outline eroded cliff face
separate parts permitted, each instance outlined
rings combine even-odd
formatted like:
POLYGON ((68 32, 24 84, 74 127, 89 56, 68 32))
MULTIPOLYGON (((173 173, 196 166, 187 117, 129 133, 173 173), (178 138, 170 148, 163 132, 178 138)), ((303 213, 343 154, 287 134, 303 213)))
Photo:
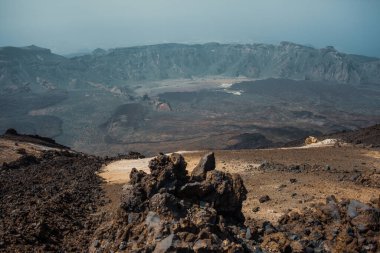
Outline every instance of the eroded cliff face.
POLYGON ((52 89, 58 87, 74 87, 82 85, 95 84, 124 86, 133 81, 147 81, 212 75, 237 76, 244 76, 252 78, 283 78, 309 80, 321 80, 352 84, 369 83, 380 83, 380 59, 341 53, 331 47, 317 49, 283 41, 280 45, 258 44, 225 44, 211 43, 200 45, 168 44, 113 49, 106 51, 95 50, 92 54, 76 57, 70 59, 51 53, 49 49, 44 49, 33 46, 21 48, 11 47, 0 48, 0 87, 10 89, 27 89, 29 85, 34 89, 52 89))

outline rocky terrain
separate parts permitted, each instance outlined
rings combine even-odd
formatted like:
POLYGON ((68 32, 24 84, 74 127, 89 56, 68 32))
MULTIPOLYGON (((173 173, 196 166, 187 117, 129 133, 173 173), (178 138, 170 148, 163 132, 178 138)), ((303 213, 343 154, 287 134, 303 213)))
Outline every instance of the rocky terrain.
POLYGON ((72 153, 68 151, 45 151, 40 159, 31 155, 25 155, 15 162, 7 163, 2 166, 0 175, 1 204, 0 251, 7 249, 14 252, 30 252, 34 251, 51 252, 63 251, 71 252, 78 251, 87 245, 92 231, 97 227, 90 215, 96 211, 97 206, 101 204, 102 191, 100 186, 101 180, 94 174, 100 167, 102 163, 98 158, 72 153))
POLYGON ((87 248, 92 234, 96 229, 101 219, 96 210, 105 203, 104 193, 102 189, 102 179, 95 174, 103 164, 119 158, 127 159, 139 157, 139 154, 133 154, 111 158, 102 158, 75 152, 61 145, 56 144, 54 140, 44 137, 19 134, 10 128, 0 139, 0 165, 0 252, 80 252, 87 248))
POLYGON ((103 157, 91 156, 68 149, 47 138, 20 134, 11 129, 0 138, 1 163, 0 176, 0 252, 263 252, 378 252, 380 248, 380 152, 378 145, 379 127, 374 126, 356 131, 336 133, 339 138, 335 145, 252 150, 217 150, 213 153, 202 151, 175 153, 147 158, 138 153, 120 154, 115 157, 103 157), (350 139, 353 144, 343 142, 350 139), (113 172, 117 177, 110 177, 113 172), (372 136, 361 142, 367 136, 372 136))
POLYGON ((123 186, 120 211, 116 221, 111 227, 97 232, 97 240, 94 247, 99 251, 150 252, 243 252, 249 250, 249 246, 242 242, 246 229, 243 225, 244 217, 241 211, 242 203, 246 198, 246 190, 240 177, 236 174, 230 174, 215 170, 215 161, 214 154, 210 153, 201 160, 198 166, 193 170, 191 175, 187 175, 185 159, 180 155, 174 153, 170 156, 161 155, 149 162, 150 174, 135 169, 131 171, 129 184, 123 186))
POLYGON ((355 131, 344 131, 336 133, 329 135, 329 137, 333 138, 337 138, 343 140, 344 142, 351 143, 358 145, 368 146, 375 147, 379 147, 380 139, 380 135, 378 134, 380 131, 380 124, 376 124, 376 125, 370 127, 359 129, 355 131))

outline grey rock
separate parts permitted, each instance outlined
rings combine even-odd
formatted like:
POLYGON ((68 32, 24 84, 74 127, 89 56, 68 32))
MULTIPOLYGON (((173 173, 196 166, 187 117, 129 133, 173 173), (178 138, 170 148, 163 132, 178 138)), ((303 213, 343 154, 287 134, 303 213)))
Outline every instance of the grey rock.
POLYGON ((174 235, 175 234, 171 234, 156 244, 156 246, 153 252, 154 253, 166 253, 168 249, 172 246, 174 235))
POLYGON ((347 215, 351 218, 355 218, 360 212, 365 211, 371 209, 371 207, 370 206, 363 203, 359 201, 355 200, 351 200, 347 208, 347 215))
POLYGON ((119 250, 125 250, 127 247, 127 243, 124 241, 122 241, 119 246, 119 250))
POLYGON ((194 169, 191 174, 191 179, 197 181, 201 181, 205 179, 206 177, 206 173, 215 169, 215 157, 213 152, 211 152, 202 157, 202 158, 198 164, 194 169))
POLYGON ((95 248, 98 248, 100 245, 100 241, 98 240, 94 240, 92 244, 95 248))

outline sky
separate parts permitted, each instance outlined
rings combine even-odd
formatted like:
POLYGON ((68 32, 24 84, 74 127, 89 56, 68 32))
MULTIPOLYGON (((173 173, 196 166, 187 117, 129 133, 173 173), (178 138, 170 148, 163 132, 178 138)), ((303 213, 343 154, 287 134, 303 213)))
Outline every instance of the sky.
POLYGON ((0 0, 0 46, 24 46, 32 44, 51 49, 54 53, 63 54, 91 51, 96 48, 110 48, 173 42, 180 43, 204 43, 209 42, 232 43, 270 43, 277 44, 282 41, 289 41, 321 48, 330 45, 343 52, 380 57, 380 0, 213 0, 70 0, 0 0))

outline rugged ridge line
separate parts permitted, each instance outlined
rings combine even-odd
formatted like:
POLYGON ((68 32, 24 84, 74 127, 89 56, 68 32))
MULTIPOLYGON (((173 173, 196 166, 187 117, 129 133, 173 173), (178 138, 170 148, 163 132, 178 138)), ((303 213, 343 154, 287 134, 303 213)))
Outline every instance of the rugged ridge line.
POLYGON ((167 44, 109 49, 111 50, 95 49, 92 54, 70 58, 53 54, 50 50, 32 46, 20 48, 14 47, 0 47, 0 87, 10 89, 14 86, 32 86, 41 88, 58 87, 76 87, 93 83, 99 83, 110 85, 126 86, 129 82, 158 80, 174 78, 189 78, 199 76, 216 75, 233 76, 244 76, 252 78, 281 78, 335 82, 351 84, 380 84, 380 59, 376 58, 342 53, 330 46, 319 49, 287 42, 283 42, 278 45, 262 44, 221 44, 215 43, 188 45, 184 44, 167 44))

